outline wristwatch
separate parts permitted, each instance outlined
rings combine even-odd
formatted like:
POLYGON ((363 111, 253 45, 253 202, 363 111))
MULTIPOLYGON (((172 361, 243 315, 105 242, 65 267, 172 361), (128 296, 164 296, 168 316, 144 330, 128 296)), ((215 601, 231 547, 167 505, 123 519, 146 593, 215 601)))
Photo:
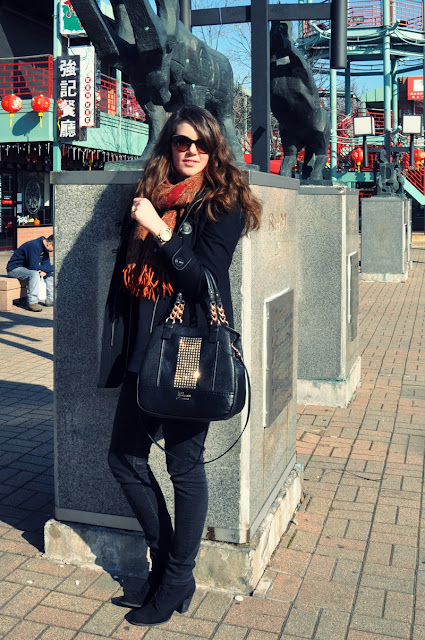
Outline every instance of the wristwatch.
POLYGON ((168 226, 167 226, 160 231, 156 239, 159 243, 163 243, 167 242, 172 238, 173 232, 168 226))

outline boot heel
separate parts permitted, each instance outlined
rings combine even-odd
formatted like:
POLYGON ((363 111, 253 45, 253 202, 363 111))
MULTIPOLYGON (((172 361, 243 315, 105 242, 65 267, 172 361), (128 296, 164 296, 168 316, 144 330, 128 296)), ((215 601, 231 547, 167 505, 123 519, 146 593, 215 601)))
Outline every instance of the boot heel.
POLYGON ((185 600, 183 602, 180 606, 176 609, 178 613, 182 614, 187 612, 189 608, 192 599, 192 595, 185 600))

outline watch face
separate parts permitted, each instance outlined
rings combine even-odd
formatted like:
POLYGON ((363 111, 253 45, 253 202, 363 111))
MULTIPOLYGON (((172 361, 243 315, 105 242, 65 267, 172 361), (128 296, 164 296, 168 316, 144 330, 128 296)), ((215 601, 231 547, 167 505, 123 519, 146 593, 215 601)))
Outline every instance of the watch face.
POLYGON ((164 229, 160 232, 159 237, 162 242, 165 242, 171 239, 172 235, 172 230, 169 228, 165 229, 164 229))

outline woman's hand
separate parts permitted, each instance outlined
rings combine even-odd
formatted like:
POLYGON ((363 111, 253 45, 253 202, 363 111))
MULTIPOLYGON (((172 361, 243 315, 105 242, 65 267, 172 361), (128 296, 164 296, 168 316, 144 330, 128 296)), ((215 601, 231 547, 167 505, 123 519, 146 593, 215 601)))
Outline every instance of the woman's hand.
POLYGON ((133 204, 131 210, 131 218, 132 218, 149 232, 156 237, 158 236, 161 230, 162 230, 168 227, 158 214, 150 201, 146 198, 137 197, 133 199, 133 204))

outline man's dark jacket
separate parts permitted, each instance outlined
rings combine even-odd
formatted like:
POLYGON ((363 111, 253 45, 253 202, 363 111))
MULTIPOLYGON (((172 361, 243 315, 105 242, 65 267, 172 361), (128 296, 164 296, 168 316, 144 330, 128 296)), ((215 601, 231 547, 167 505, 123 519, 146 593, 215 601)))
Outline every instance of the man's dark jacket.
POLYGON ((48 275, 53 275, 53 267, 50 261, 50 255, 44 245, 43 240, 46 238, 42 237, 26 242, 16 249, 7 264, 6 268, 7 272, 11 271, 19 267, 24 267, 30 270, 39 271, 39 270, 43 271, 48 275))

